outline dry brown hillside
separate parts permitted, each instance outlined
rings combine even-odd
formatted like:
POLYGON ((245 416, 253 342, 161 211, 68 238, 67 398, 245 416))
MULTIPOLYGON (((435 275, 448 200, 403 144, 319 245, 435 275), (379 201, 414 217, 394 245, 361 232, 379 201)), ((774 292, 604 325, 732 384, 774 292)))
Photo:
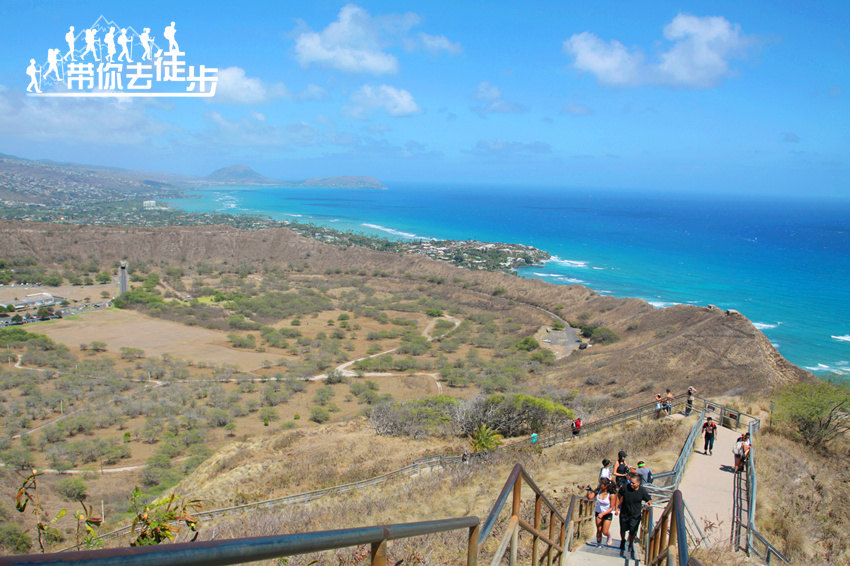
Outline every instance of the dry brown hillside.
POLYGON ((622 338, 618 342, 597 345, 564 358, 548 368, 536 385, 560 390, 587 389, 618 399, 623 405, 650 401, 653 394, 668 387, 680 393, 688 383, 696 386, 703 395, 728 395, 761 391, 786 382, 811 378, 810 374, 785 360, 762 334, 744 316, 709 307, 685 306, 655 309, 642 300, 604 297, 582 286, 560 286, 499 273, 468 271, 420 256, 405 256, 354 247, 339 247, 304 238, 285 228, 251 231, 215 226, 150 228, 132 227, 101 227, 10 222, 0 227, 4 257, 34 256, 45 264, 81 260, 93 256, 106 264, 120 259, 189 266, 204 260, 252 266, 277 265, 328 276, 335 270, 357 270, 365 278, 382 271, 382 278, 408 282, 412 285, 440 285, 446 295, 453 295, 466 305, 472 302, 498 309, 521 306, 536 319, 556 320, 537 309, 560 315, 563 319, 601 325, 610 328, 622 338))

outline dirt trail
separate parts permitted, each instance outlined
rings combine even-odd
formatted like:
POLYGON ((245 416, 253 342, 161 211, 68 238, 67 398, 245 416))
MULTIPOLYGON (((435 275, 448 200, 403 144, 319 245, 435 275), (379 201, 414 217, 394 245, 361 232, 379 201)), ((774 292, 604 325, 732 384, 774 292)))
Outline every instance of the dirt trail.
MULTIPOLYGON (((385 351, 348 361, 334 368, 338 372, 347 377, 353 377, 358 374, 349 368, 359 361, 377 357, 394 352, 399 348, 397 347, 385 351)), ((434 340, 432 334, 438 320, 445 319, 453 323, 455 328, 459 325, 461 321, 455 317, 445 315, 441 317, 433 318, 423 330, 423 335, 430 341, 434 340)), ((310 381, 315 381, 327 379, 327 373, 322 373, 306 378, 310 381)), ((437 380, 437 375, 430 373, 425 375, 433 376, 437 385, 438 392, 442 393, 442 386, 437 380)), ((376 375, 388 375, 385 372, 376 375)))

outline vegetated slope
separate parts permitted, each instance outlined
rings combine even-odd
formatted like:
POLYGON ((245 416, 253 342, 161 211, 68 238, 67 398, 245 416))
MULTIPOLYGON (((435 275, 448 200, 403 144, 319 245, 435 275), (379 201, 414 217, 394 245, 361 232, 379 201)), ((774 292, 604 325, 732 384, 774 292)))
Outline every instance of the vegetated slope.
MULTIPOLYGON (((211 521, 201 530, 200 539, 269 535, 368 525, 404 522, 473 515, 483 519, 487 516, 514 464, 519 462, 561 512, 567 511, 572 494, 583 493, 576 485, 595 481, 601 460, 626 447, 634 458, 649 461, 657 472, 671 468, 693 421, 676 418, 641 423, 634 422, 545 450, 534 449, 526 440, 509 449, 495 451, 483 462, 475 460, 466 465, 457 464, 409 479, 396 479, 373 488, 325 496, 313 502, 252 511, 211 521)), ((246 482, 256 481, 265 490, 275 481, 275 473, 282 473, 284 477, 335 474, 329 467, 341 462, 345 471, 356 469, 358 460, 369 456, 389 462, 390 457, 402 458, 435 440, 413 442, 410 451, 395 455, 386 453, 395 445, 411 442, 406 438, 373 437, 361 420, 345 425, 332 425, 312 438, 291 436, 278 447, 274 441, 256 440, 239 445, 248 452, 240 459, 236 450, 222 450, 196 470, 177 490, 189 489, 193 496, 213 495, 229 488, 232 493, 246 482), (338 454, 335 437, 341 433, 348 434, 354 449, 351 455, 338 454), (219 457, 229 458, 223 464, 231 467, 240 479, 218 477, 219 457), (308 453, 316 454, 315 462, 302 457, 308 453), (325 447, 323 434, 332 437, 331 443, 325 447)), ((451 564, 461 562, 466 541, 438 536, 399 541, 390 545, 394 563, 401 557, 413 564, 451 564)), ((293 559, 291 564, 332 564, 349 563, 352 549, 343 549, 339 553, 323 556, 311 555, 293 559)), ((531 523, 534 511, 534 500, 529 489, 524 487, 522 502, 522 518, 531 523)), ((494 550, 495 543, 504 532, 505 522, 499 521, 493 536, 483 548, 486 557, 494 550)), ((527 551, 528 538, 524 538, 522 553, 527 551)))
POLYGON ((460 455, 466 443, 464 438, 448 438, 413 440, 407 437, 376 436, 365 419, 357 418, 349 421, 293 431, 232 443, 218 451, 176 488, 176 492, 203 498, 208 508, 235 505, 336 486, 371 478, 408 465, 418 458, 438 454, 460 455))
POLYGON ((356 270, 363 276, 400 278, 430 285, 441 285, 459 294, 475 296, 497 307, 519 302, 554 312, 565 320, 609 328, 621 339, 577 352, 551 366, 538 385, 564 390, 591 384, 597 393, 611 396, 624 406, 650 401, 653 393, 669 387, 680 394, 688 383, 696 386, 704 396, 761 391, 779 384, 811 378, 811 374, 789 363, 743 315, 714 308, 684 305, 656 310, 643 300, 602 296, 580 285, 563 286, 492 272, 471 272, 423 257, 379 252, 357 247, 338 247, 302 237, 285 228, 243 232, 229 227, 209 226, 155 228, 70 226, 11 222, 0 227, 5 257, 34 256, 41 262, 56 263, 95 256, 104 260, 157 261, 167 264, 192 264, 202 261, 219 261, 258 268, 264 265, 282 265, 303 272, 326 276, 336 270, 356 270))

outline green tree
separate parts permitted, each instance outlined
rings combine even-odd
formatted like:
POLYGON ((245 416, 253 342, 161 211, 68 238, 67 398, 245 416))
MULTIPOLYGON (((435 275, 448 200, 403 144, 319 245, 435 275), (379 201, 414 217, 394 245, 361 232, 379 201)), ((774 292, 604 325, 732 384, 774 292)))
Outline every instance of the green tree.
POLYGON ((37 318, 44 319, 50 317, 53 313, 53 307, 41 306, 37 312, 37 318))
POLYGON ((259 414, 260 419, 264 422, 276 421, 280 419, 279 413, 275 407, 265 406, 260 409, 259 414))
POLYGON ((0 546, 6 553, 21 554, 25 554, 29 552, 32 546, 32 542, 29 536, 16 524, 7 522, 0 524, 0 546))
POLYGON ((80 477, 72 476, 63 479, 58 482, 56 488, 59 494, 65 499, 69 501, 84 501, 87 495, 87 485, 80 477))
POLYGON ((485 424, 480 424, 473 433, 470 439, 471 447, 474 452, 482 452, 491 450, 501 445, 503 437, 485 424))
POLYGON ((334 397, 335 393, 332 387, 328 386, 324 386, 317 390, 313 400, 316 403, 321 406, 327 405, 333 397, 334 397))
POLYGON ((780 392, 774 416, 778 422, 786 423, 806 444, 813 446, 823 446, 850 430, 850 385, 836 382, 815 381, 817 382, 801 382, 787 386, 780 392))
POLYGON ((606 327, 597 327, 592 330, 590 338, 594 343, 612 343, 620 340, 620 336, 612 330, 606 327))
POLYGON ((95 277, 96 281, 100 284, 108 284, 111 280, 112 276, 110 272, 105 270, 98 273, 95 277))
POLYGON ((315 406, 310 409, 311 417, 310 415, 310 420, 319 424, 327 422, 330 418, 330 414, 328 410, 323 407, 315 406))
POLYGON ((517 342, 516 347, 521 350, 528 351, 532 351, 539 348, 539 344, 535 338, 529 336, 524 338, 517 342))

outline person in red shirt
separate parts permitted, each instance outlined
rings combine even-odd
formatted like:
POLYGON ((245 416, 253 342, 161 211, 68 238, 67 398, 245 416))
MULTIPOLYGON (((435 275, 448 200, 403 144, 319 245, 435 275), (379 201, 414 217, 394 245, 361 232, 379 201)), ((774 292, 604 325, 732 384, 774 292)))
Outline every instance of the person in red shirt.
POLYGON ((703 425, 702 430, 704 434, 704 453, 708 455, 712 454, 716 431, 716 423, 713 422, 712 417, 707 417, 706 421, 703 425))

